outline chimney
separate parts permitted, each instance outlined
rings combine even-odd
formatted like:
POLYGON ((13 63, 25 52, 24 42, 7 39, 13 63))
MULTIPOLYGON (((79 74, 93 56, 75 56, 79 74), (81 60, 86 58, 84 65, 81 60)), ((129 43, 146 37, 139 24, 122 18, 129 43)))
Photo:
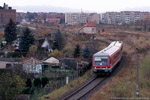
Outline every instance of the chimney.
POLYGON ((4 2, 3 8, 5 9, 6 4, 4 2))

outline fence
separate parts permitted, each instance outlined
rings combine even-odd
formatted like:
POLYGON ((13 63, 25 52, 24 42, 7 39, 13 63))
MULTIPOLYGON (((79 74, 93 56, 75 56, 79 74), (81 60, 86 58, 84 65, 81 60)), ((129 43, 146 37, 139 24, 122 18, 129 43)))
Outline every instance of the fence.
POLYGON ((37 100, 37 98, 52 92, 57 89, 65 85, 66 85, 66 77, 68 77, 68 81, 69 83, 75 79, 78 78, 79 74, 78 76, 78 71, 68 70, 53 70, 51 71, 47 73, 46 72, 44 76, 48 77, 49 81, 49 83, 43 88, 35 89, 34 95, 32 95, 32 100, 37 100))

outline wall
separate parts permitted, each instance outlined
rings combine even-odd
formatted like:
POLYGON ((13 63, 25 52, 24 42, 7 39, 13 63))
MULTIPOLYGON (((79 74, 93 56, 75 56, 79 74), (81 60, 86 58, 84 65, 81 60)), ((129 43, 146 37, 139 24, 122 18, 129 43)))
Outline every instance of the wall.
POLYGON ((11 64, 11 66, 12 68, 13 64, 12 62, 8 62, 0 61, 0 69, 6 69, 6 64, 11 64))

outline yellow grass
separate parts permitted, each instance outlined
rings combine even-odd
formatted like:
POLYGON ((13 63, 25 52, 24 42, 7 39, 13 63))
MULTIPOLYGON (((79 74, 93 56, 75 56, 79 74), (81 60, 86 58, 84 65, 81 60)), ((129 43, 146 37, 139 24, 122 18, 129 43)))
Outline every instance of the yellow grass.
POLYGON ((67 85, 64 86, 59 89, 58 89, 47 95, 43 95, 45 96, 41 97, 41 100, 56 100, 63 95, 68 92, 77 87, 84 82, 92 75, 92 71, 91 70, 87 72, 83 77, 79 77, 79 78, 73 81, 67 85), (47 98, 49 99, 46 99, 47 98))
MULTIPOLYGON (((91 100, 113 100, 114 97, 122 97, 129 98, 131 97, 136 98, 136 69, 137 65, 136 58, 136 49, 134 48, 143 48, 148 44, 150 43, 150 40, 145 38, 149 38, 150 36, 150 34, 142 35, 145 33, 139 35, 141 36, 138 38, 135 36, 126 36, 128 37, 121 40, 124 42, 124 51, 128 53, 127 57, 122 69, 115 77, 111 78, 109 82, 106 84, 90 98, 88 99, 91 100)), ((150 81, 146 80, 144 76, 140 73, 140 84, 143 84, 141 85, 140 86, 140 97, 149 97, 150 100, 150 81)), ((144 53, 141 53, 139 59, 140 57, 140 72, 142 69, 143 58, 144 58, 149 55, 144 53)), ((140 34, 136 32, 132 34, 140 34)), ((114 38, 119 40, 119 38, 115 37, 114 38)), ((133 100, 135 100, 134 98, 133 100)))

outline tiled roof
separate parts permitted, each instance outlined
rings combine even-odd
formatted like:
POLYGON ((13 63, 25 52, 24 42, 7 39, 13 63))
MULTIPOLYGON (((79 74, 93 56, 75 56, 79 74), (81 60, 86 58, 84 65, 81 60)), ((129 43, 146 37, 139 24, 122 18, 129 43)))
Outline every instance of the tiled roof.
POLYGON ((46 21, 60 21, 60 18, 47 18, 46 21))
POLYGON ((88 21, 87 24, 84 25, 84 27, 96 27, 96 24, 94 22, 90 21, 88 21))

